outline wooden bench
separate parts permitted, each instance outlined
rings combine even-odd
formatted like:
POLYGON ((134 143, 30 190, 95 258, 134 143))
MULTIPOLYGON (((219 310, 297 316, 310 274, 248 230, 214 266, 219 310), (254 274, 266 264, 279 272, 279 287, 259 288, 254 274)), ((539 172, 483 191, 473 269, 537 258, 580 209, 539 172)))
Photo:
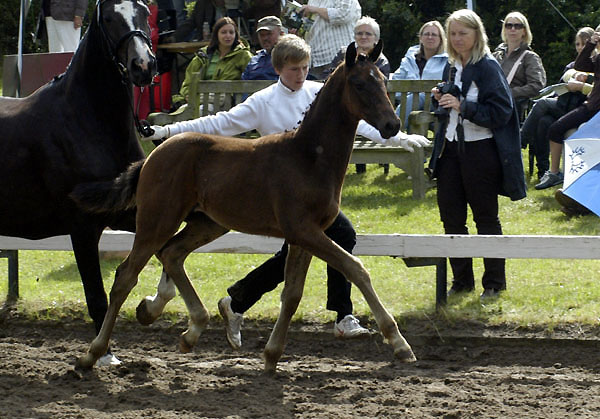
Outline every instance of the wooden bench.
MULTIPOLYGON (((216 81, 200 81, 197 77, 192 79, 190 86, 189 104, 172 113, 153 113, 148 116, 149 123, 156 125, 164 125, 180 121, 192 119, 229 109, 242 101, 245 97, 274 83, 274 81, 246 81, 238 80, 216 81)), ((413 154, 400 147, 383 146, 361 137, 357 137, 350 163, 381 164, 393 164, 402 169, 411 176, 413 194, 413 198, 419 199, 424 197, 428 183, 424 173, 425 157, 429 150, 417 149, 413 154)), ((417 95, 422 92, 430 93, 432 87, 437 84, 438 80, 389 80, 386 85, 390 99, 394 106, 400 106, 400 114, 405 115, 408 101, 407 100, 409 94, 417 95)), ((429 126, 434 120, 432 113, 417 110, 419 101, 412 101, 413 110, 410 114, 408 132, 427 136, 429 126)), ((431 95, 425 94, 425 109, 430 109, 431 95)))
MULTIPOLYGON (((362 234, 357 236, 357 243, 353 253, 358 256, 385 256, 403 259, 407 267, 436 266, 436 307, 446 304, 447 276, 447 257, 485 257, 515 259, 597 259, 600 246, 600 236, 562 236, 516 235, 493 236, 489 235, 425 235, 403 234, 362 234)), ((0 236, 0 248, 4 249, 2 256, 9 259, 9 276, 8 299, 18 298, 18 250, 73 250, 68 236, 58 236, 40 240, 32 240, 10 237, 0 236)), ((195 251, 201 253, 264 254, 272 254, 279 250, 282 245, 282 239, 236 233, 231 232, 195 251)), ((100 251, 129 251, 133 245, 134 233, 105 230, 99 244, 100 251)))

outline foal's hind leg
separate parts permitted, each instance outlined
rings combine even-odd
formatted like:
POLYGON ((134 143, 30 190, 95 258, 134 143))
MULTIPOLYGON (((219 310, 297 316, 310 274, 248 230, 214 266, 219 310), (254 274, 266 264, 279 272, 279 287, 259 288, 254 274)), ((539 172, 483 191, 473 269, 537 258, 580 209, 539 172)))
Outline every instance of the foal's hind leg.
POLYGON ((140 246, 136 237, 132 251, 125 260, 117 269, 114 282, 110 292, 110 300, 106 314, 100 331, 96 337, 92 342, 88 351, 85 355, 77 360, 76 367, 87 368, 91 368, 95 363, 106 351, 108 347, 110 338, 119 310, 129 294, 137 282, 137 277, 139 273, 156 250, 147 246, 140 246))
POLYGON ((146 296, 138 305, 136 309, 136 317, 139 323, 143 325, 150 325, 160 316, 168 302, 176 296, 176 288, 172 279, 168 275, 164 268, 157 288, 157 293, 153 296, 146 296))
POLYGON ((323 260, 331 266, 339 271, 351 282, 357 286, 365 298, 385 339, 390 343, 394 350, 394 356, 405 362, 412 362, 416 360, 411 348, 399 331, 395 320, 384 307, 372 286, 370 275, 358 258, 352 256, 321 232, 306 232, 302 246, 316 256, 323 260))
POLYGON ((274 373, 278 362, 284 350, 287 333, 293 315, 296 311, 302 297, 306 275, 311 261, 312 255, 299 247, 290 245, 285 267, 285 284, 281 296, 281 305, 280 314, 264 350, 265 372, 270 373, 274 373))
POLYGON ((188 255, 197 248, 216 239, 226 233, 229 230, 217 224, 202 213, 195 213, 186 218, 186 227, 170 239, 157 255, 169 277, 173 279, 188 309, 190 317, 188 328, 181 336, 180 345, 181 352, 188 352, 194 346, 209 320, 209 313, 199 298, 184 269, 184 262, 188 255))

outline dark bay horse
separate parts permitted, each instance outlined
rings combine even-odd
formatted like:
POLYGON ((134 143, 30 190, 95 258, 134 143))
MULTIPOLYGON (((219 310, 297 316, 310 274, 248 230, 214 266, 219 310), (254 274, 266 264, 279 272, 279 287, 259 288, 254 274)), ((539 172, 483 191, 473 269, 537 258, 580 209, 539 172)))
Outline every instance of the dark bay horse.
POLYGON ((100 0, 96 6, 96 13, 66 72, 24 99, 0 98, 0 234, 35 239, 64 234, 70 235, 76 260, 84 287, 88 310, 98 332, 101 327, 108 304, 99 266, 98 243, 103 229, 107 226, 134 231, 135 225, 135 213, 92 214, 81 211, 68 197, 75 184, 101 179, 110 180, 127 168, 130 163, 145 158, 136 136, 132 102, 132 83, 141 86, 149 84, 157 66, 150 45, 147 4, 141 0, 100 0))
POLYGON ((89 351, 76 362, 79 367, 91 367, 106 350, 120 308, 137 281, 138 273, 155 253, 182 295, 190 314, 189 328, 181 335, 180 348, 188 352, 196 342, 209 319, 209 314, 197 295, 184 269, 184 260, 195 249, 221 236, 231 229, 247 233, 285 238, 290 245, 285 271, 285 283, 280 314, 264 351, 265 370, 273 373, 283 352, 288 326, 302 296, 306 273, 313 255, 333 266, 360 289, 371 309, 382 333, 401 361, 415 361, 413 351, 399 332, 396 322, 381 303, 371 284, 370 276, 359 259, 346 252, 325 235, 324 231, 338 214, 342 186, 359 120, 364 119, 379 130, 386 139, 397 133, 400 125, 388 98, 382 74, 372 62, 380 53, 375 50, 369 58, 361 54, 358 58, 353 44, 348 47, 345 64, 339 66, 321 90, 297 131, 270 135, 253 140, 189 133, 177 135, 157 147, 145 161, 136 163, 115 181, 78 186, 72 195, 83 207, 98 211, 137 207, 136 236, 131 253, 117 269, 115 281, 111 290, 109 307, 101 331, 91 344, 89 351), (183 220, 187 225, 178 231, 183 220))

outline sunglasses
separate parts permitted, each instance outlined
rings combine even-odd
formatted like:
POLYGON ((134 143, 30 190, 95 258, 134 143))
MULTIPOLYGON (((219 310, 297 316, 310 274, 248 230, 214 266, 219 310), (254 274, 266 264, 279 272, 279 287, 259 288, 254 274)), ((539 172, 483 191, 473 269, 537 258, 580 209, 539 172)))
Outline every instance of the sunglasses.
POLYGON ((507 29, 514 29, 519 30, 524 28, 524 24, 520 23, 505 23, 504 26, 507 29))
POLYGON ((422 37, 438 37, 440 36, 436 33, 426 32, 421 34, 422 37))

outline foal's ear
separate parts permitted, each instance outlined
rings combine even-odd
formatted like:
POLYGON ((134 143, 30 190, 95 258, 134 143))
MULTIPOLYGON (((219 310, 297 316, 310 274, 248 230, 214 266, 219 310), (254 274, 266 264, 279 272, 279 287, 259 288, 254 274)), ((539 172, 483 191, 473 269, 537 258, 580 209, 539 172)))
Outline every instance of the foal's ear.
POLYGON ((347 67, 349 68, 353 66, 355 64, 357 53, 355 45, 355 44, 354 40, 347 48, 346 50, 345 61, 347 67))
POLYGON ((383 47, 383 41, 381 38, 369 55, 369 60, 373 62, 376 62, 380 55, 382 51, 383 47))

